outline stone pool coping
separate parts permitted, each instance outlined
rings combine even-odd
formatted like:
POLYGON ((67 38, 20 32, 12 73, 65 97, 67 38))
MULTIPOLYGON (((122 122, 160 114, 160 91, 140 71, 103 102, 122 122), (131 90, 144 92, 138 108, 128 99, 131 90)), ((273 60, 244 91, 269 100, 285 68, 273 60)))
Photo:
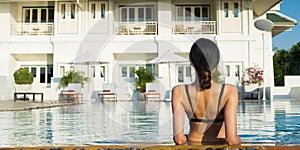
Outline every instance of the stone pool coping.
POLYGON ((0 100, 0 112, 7 111, 23 111, 35 109, 49 108, 56 107, 66 106, 71 105, 80 104, 82 103, 68 102, 61 102, 57 100, 47 100, 42 103, 41 102, 23 101, 5 100, 0 100))
POLYGON ((197 146, 183 145, 177 146, 179 145, 155 145, 151 146, 147 145, 141 146, 142 145, 137 146, 123 145, 106 145, 104 146, 64 146, 36 147, 9 147, 1 148, 0 146, 0 150, 286 150, 284 149, 293 150, 300 150, 300 146, 262 146, 258 145, 246 146, 233 146, 219 145, 209 146, 211 145, 203 146, 197 146))

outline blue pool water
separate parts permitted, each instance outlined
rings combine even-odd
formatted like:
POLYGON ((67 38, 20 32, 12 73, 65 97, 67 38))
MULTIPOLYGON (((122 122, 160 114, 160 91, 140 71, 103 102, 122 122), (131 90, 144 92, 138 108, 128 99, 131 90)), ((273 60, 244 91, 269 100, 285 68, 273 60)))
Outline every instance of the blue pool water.
MULTIPOLYGON (((129 143, 172 144, 172 130, 171 109, 170 102, 141 102, 137 101, 131 102, 102 102, 96 101, 86 101, 85 104, 71 106, 52 108, 13 112, 0 112, 0 146, 13 145, 23 146, 74 145, 127 144, 129 143)), ((238 133, 246 143, 253 143, 279 145, 300 145, 300 101, 276 100, 277 101, 245 102, 240 102, 237 115, 238 123, 238 133)), ((188 129, 187 123, 185 128, 188 129)))

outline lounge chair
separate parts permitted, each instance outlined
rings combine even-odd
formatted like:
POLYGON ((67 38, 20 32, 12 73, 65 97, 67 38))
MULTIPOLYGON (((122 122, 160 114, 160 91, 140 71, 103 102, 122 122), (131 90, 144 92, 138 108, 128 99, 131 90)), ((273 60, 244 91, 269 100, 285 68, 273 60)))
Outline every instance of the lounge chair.
POLYGON ((101 100, 99 99, 106 100, 104 99, 109 100, 117 101, 116 85, 117 84, 111 83, 103 83, 102 87, 102 91, 98 92, 98 99, 101 100))
POLYGON ((151 99, 155 99, 160 100, 159 84, 157 83, 146 83, 146 92, 144 94, 144 99, 145 101, 151 99))
POLYGON ((83 99, 83 93, 81 93, 81 83, 69 83, 66 91, 62 91, 60 95, 63 102, 64 100, 69 101, 74 101, 78 102, 80 102, 78 101, 83 99))

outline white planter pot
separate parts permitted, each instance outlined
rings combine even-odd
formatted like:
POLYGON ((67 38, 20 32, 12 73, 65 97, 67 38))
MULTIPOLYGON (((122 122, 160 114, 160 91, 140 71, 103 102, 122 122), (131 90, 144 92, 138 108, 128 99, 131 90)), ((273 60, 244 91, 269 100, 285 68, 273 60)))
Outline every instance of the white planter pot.
POLYGON ((244 85, 244 89, 246 93, 247 92, 257 91, 258 87, 259 88, 258 84, 247 84, 249 85, 244 85))
POLYGON ((30 92, 32 87, 31 84, 22 84, 20 85, 16 84, 15 87, 16 92, 30 92))

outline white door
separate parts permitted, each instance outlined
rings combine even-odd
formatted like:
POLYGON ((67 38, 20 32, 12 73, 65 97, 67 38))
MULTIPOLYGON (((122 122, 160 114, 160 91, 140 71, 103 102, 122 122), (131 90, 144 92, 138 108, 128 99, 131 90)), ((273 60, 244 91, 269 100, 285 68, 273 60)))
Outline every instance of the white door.
POLYGON ((132 95, 136 87, 135 86, 135 75, 133 71, 134 68, 138 69, 138 67, 136 67, 133 65, 120 65, 119 70, 119 77, 117 83, 118 99, 123 100, 128 100, 132 99, 132 95))
POLYGON ((225 81, 226 83, 230 83, 235 85, 239 84, 239 82, 242 76, 242 62, 233 62, 231 63, 224 63, 224 69, 225 81))
POLYGON ((176 73, 175 78, 176 76, 176 82, 177 84, 186 83, 190 83, 192 82, 191 79, 192 81, 191 76, 191 66, 188 64, 179 64, 177 65, 176 66, 176 73))

